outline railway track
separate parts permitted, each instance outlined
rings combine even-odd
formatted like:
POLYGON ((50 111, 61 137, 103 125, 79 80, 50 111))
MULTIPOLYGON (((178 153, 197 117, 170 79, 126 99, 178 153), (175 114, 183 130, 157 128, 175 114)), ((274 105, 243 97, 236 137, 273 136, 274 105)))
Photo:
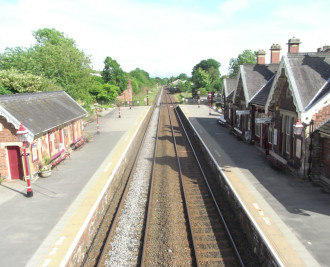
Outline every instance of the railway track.
MULTIPOLYGON (((216 199, 208 183, 202 168, 203 163, 200 163, 172 101, 167 93, 163 93, 160 101, 153 115, 137 162, 115 216, 112 220, 111 227, 101 255, 95 261, 98 266, 244 266, 243 262, 218 205, 216 199)), ((92 264, 84 266, 97 266, 92 264)))
MULTIPOLYGON (((177 201, 177 203, 182 202, 182 210, 188 222, 189 227, 186 226, 187 233, 186 237, 190 244, 185 246, 190 248, 191 259, 186 259, 182 264, 190 264, 200 266, 244 266, 243 262, 241 258, 212 192, 201 166, 188 138, 184 133, 183 125, 178 122, 172 100, 169 94, 164 97, 166 103, 163 109, 163 118, 167 126, 163 132, 157 136, 161 140, 168 140, 171 135, 173 142, 173 148, 164 149, 156 153, 160 157, 164 157, 176 159, 176 167, 171 167, 175 174, 165 175, 164 168, 161 161, 158 165, 156 160, 155 170, 160 169, 159 173, 162 173, 162 180, 177 178, 181 187, 178 191, 182 192, 183 196, 182 201, 177 201)), ((152 266, 160 263, 167 259, 166 262, 173 261, 169 265, 181 265, 173 260, 173 256, 165 257, 170 253, 165 253, 166 249, 164 248, 157 249, 154 245, 150 245, 153 239, 159 239, 160 234, 167 225, 163 225, 156 220, 151 218, 155 218, 153 210, 157 208, 157 204, 159 197, 155 199, 151 197, 148 213, 149 214, 146 226, 146 235, 144 245, 142 260, 142 266, 152 266), (154 255, 162 254, 161 261, 155 262, 154 255), (162 228, 153 226, 153 224, 162 225, 162 228), (150 228, 156 228, 156 230, 150 230, 150 228)), ((175 238, 182 241, 182 231, 180 236, 175 238)), ((151 196, 156 188, 153 184, 151 196)), ((167 231, 160 236, 166 236, 167 231)), ((180 227, 177 223, 174 227, 180 227)), ((186 257, 186 255, 181 255, 181 257, 186 257)))

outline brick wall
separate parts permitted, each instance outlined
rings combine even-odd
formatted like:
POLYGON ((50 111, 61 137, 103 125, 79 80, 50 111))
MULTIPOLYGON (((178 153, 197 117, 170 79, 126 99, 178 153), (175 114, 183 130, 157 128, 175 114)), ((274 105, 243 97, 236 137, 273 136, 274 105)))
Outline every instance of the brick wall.
POLYGON ((325 121, 330 118, 330 104, 326 106, 319 110, 319 112, 314 115, 313 116, 312 118, 314 122, 314 129, 315 129, 321 124, 325 121))
MULTIPOLYGON (((323 138, 316 132, 314 139, 312 159, 313 176, 317 178, 321 175, 325 177, 330 179, 330 139, 325 137, 323 138)), ((318 113, 314 114, 312 118, 314 122, 314 130, 316 129, 323 123, 330 118, 330 104, 320 109, 318 113)))

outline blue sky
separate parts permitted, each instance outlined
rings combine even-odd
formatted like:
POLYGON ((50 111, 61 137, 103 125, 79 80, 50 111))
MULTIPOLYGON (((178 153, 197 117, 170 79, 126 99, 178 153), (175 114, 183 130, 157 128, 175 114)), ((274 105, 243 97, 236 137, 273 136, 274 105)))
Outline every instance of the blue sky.
POLYGON ((7 47, 14 47, 18 46, 29 47, 35 43, 32 32, 45 27, 55 28, 76 41, 78 47, 92 58, 93 67, 98 70, 102 69, 104 60, 108 55, 116 60, 126 72, 140 67, 152 76, 169 77, 184 73, 191 75, 192 68, 202 60, 212 58, 221 63, 220 74, 226 74, 228 70, 229 59, 237 57, 244 49, 256 50, 263 49, 267 52, 265 63, 269 62, 270 56, 269 49, 273 43, 279 43, 282 47, 281 55, 287 54, 287 40, 294 36, 301 39, 300 52, 315 52, 317 48, 326 44, 330 44, 330 30, 328 19, 330 12, 330 6, 328 0, 229 0, 223 1, 203 0, 62 0, 0 0, 0 54, 7 47))

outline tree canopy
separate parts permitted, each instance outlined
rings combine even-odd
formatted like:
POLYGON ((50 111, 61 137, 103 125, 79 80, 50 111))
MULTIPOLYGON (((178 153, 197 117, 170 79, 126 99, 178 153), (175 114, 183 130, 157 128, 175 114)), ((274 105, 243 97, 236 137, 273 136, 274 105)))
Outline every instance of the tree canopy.
POLYGON ((89 56, 77 48, 75 42, 71 39, 64 36, 64 34, 54 29, 45 28, 35 31, 33 34, 36 40, 36 44, 29 48, 23 48, 19 47, 13 48, 7 48, 4 53, 0 55, 0 68, 4 70, 15 69, 23 74, 27 73, 47 78, 53 81, 60 86, 74 98, 89 102, 91 101, 88 91, 93 85, 93 81, 91 77, 92 68, 90 66, 91 61, 89 56))
POLYGON ((213 59, 208 59, 206 60, 202 60, 201 62, 194 66, 191 79, 193 84, 192 89, 192 94, 195 95, 197 94, 197 91, 203 89, 202 91, 206 90, 207 92, 211 92, 220 91, 222 86, 222 81, 220 77, 220 73, 219 69, 221 65, 220 63, 213 59))
POLYGON ((239 54, 237 58, 231 58, 229 64, 229 77, 231 77, 232 78, 237 76, 239 71, 239 66, 245 64, 255 64, 257 63, 256 52, 252 52, 252 50, 247 50, 249 49, 245 50, 240 54, 239 54))
POLYGON ((128 83, 127 77, 116 60, 115 60, 110 57, 106 57, 105 61, 104 62, 104 68, 102 72, 101 71, 101 75, 105 83, 118 86, 119 88, 120 93, 124 91, 127 87, 128 83))

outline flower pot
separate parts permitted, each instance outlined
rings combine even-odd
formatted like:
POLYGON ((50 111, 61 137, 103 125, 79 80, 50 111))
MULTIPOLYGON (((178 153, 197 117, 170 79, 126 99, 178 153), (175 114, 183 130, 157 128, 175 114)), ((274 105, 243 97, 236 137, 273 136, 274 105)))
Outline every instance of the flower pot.
POLYGON ((39 172, 40 177, 45 178, 49 177, 50 176, 52 171, 50 170, 44 170, 39 172))

